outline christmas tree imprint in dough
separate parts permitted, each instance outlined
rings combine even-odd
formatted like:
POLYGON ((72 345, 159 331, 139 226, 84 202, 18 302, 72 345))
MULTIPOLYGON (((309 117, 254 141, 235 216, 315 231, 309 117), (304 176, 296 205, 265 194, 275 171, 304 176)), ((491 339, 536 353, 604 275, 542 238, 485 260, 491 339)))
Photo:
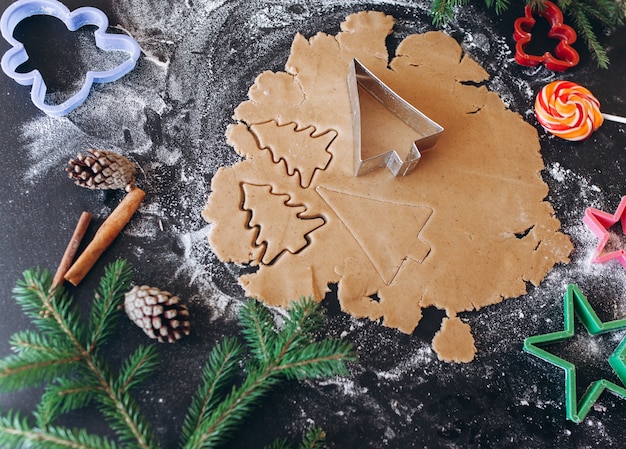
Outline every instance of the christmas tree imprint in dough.
POLYGON ((327 204, 340 219, 358 243, 372 263, 385 284, 389 285, 395 277, 404 261, 408 258, 420 263, 424 260, 430 251, 430 246, 417 237, 431 215, 432 209, 415 205, 397 203, 393 201, 359 196, 351 193, 335 190, 318 185, 317 191, 327 204), (378 216, 388 217, 384 222, 371 219, 378 216))
POLYGON ((257 139, 261 149, 267 149, 271 152, 273 162, 278 164, 281 160, 285 165, 288 173, 292 177, 296 171, 300 178, 301 187, 308 188, 314 175, 317 170, 324 170, 330 162, 332 155, 328 149, 337 135, 336 131, 328 130, 317 134, 314 125, 299 129, 297 124, 292 122, 282 125, 273 120, 265 123, 251 125, 250 129, 257 139))
POLYGON ((248 225, 257 229, 254 245, 264 248, 259 254, 258 262, 268 265, 272 263, 285 251, 295 254, 304 249, 309 243, 308 235, 316 229, 324 225, 324 219, 320 217, 308 218, 302 217, 306 210, 305 206, 289 204, 290 199, 289 195, 273 193, 271 185, 256 185, 243 183, 241 187, 244 193, 243 210, 250 211, 250 218, 248 225))
MULTIPOLYGON (((538 285, 555 264, 568 262, 572 246, 547 200, 548 188, 539 174, 544 168, 537 131, 518 114, 508 109, 497 94, 484 87, 489 74, 465 53, 455 39, 439 31, 407 36, 396 48, 396 54, 389 56, 385 42, 393 30, 394 18, 379 12, 361 12, 347 17, 337 35, 318 33, 308 39, 298 33, 294 38, 284 72, 262 71, 248 91, 249 99, 237 106, 227 133, 228 142, 243 159, 232 166, 220 168, 211 179, 211 193, 202 215, 211 224, 208 239, 220 260, 258 266, 258 270, 240 276, 239 281, 246 295, 284 308, 303 295, 321 301, 334 283, 341 309, 357 318, 367 318, 411 334, 422 318, 422 310, 431 306, 447 312, 432 346, 441 360, 468 362, 476 351, 471 330, 459 314, 525 294, 528 283, 538 285), (388 170, 378 170, 361 177, 353 176, 354 134, 347 78, 354 57, 396 93, 445 129, 434 149, 424 156, 413 174, 396 179, 388 170), (296 123, 331 132, 324 134, 297 131, 296 123)), ((376 129, 384 133, 393 118, 379 117, 376 129)), ((410 141, 412 134, 390 138, 410 141)))

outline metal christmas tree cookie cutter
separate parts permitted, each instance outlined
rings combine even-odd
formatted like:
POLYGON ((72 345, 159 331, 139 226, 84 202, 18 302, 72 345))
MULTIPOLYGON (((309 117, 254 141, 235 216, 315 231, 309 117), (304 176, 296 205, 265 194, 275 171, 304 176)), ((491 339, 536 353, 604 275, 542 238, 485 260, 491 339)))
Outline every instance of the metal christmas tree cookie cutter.
POLYGON ((106 33, 109 25, 107 16, 99 9, 91 7, 82 7, 72 11, 57 0, 19 0, 10 5, 4 12, 0 20, 0 31, 5 40, 11 44, 11 48, 3 55, 1 63, 2 70, 10 77, 23 86, 31 85, 31 98, 35 106, 47 114, 53 116, 62 116, 67 114, 84 102, 88 95, 93 83, 106 83, 114 81, 122 77, 133 69, 141 53, 140 45, 129 35, 106 33), (49 104, 45 101, 47 87, 40 72, 36 69, 26 73, 20 73, 15 70, 29 59, 28 55, 23 44, 13 36, 15 29, 20 22, 29 17, 37 15, 44 15, 51 16, 63 21, 69 31, 75 31, 86 25, 92 25, 98 27, 94 34, 97 48, 107 51, 120 51, 128 53, 130 57, 113 69, 102 71, 88 71, 81 89, 67 100, 60 104, 49 104))
POLYGON ((356 59, 352 61, 348 75, 348 87, 351 104, 354 145, 354 176, 364 175, 385 166, 391 171, 394 176, 404 176, 412 173, 420 160, 421 154, 434 146, 443 131, 442 127, 406 101, 384 83, 356 59), (415 131, 422 137, 414 141, 406 158, 402 160, 396 150, 392 149, 388 151, 366 159, 362 159, 362 138, 361 109, 359 97, 359 87, 363 89, 392 113, 415 131))

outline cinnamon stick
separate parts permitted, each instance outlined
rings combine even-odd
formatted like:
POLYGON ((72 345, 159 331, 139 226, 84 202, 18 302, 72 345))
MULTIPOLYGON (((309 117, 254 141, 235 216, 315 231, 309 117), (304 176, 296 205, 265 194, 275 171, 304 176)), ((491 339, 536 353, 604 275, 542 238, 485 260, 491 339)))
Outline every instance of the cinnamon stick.
POLYGON ((104 251, 107 249, 131 218, 140 205, 146 194, 142 189, 134 186, 127 194, 109 216, 102 224, 87 247, 65 274, 65 279, 75 286, 79 284, 95 264, 104 251))
POLYGON ((52 284, 52 288, 63 283, 65 275, 72 263, 82 240, 87 230, 92 217, 91 213, 83 211, 78 221, 71 238, 67 246, 54 276, 52 284))

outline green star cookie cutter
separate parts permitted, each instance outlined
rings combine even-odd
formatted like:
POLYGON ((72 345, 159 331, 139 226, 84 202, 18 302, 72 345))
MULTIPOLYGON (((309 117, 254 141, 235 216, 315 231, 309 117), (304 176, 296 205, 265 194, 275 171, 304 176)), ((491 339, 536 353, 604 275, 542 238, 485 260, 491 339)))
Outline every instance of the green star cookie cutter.
POLYGON ((626 338, 623 339, 611 355, 608 361, 622 384, 618 385, 606 379, 600 379, 591 383, 579 401, 577 400, 576 385, 576 368, 574 364, 559 357, 539 347, 565 340, 574 336, 574 316, 576 315, 590 335, 596 335, 626 329, 626 319, 622 319, 605 322, 601 321, 580 289, 574 284, 569 284, 564 295, 564 330, 556 332, 529 337, 524 340, 523 349, 527 352, 563 369, 565 373, 565 394, 566 418, 577 423, 582 422, 600 395, 606 390, 611 392, 619 397, 626 398, 626 366, 625 362, 626 354, 626 338))

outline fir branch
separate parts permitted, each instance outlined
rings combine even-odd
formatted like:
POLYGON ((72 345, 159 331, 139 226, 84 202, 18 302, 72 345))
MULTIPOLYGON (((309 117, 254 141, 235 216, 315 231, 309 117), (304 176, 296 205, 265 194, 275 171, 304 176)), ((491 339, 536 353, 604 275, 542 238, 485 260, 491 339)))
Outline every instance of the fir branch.
POLYGON ((241 360, 243 348, 235 339, 227 338, 211 350, 208 361, 203 370, 202 381, 201 385, 194 396, 183 425, 182 434, 183 439, 187 440, 191 439, 192 435, 200 429, 200 425, 210 410, 214 409, 219 399, 219 394, 232 380, 241 360))
POLYGON ((88 372, 84 372, 74 378, 60 378, 54 383, 48 384, 35 413, 38 426, 42 427, 46 427, 53 423, 59 416, 65 413, 85 407, 92 402, 94 395, 99 388, 98 384, 88 372))
MULTIPOLYGON (((614 0, 614 3, 616 11, 616 27, 623 26, 626 22, 626 1, 624 0, 614 0)), ((606 0, 609 1, 611 0, 606 0)))
POLYGON ((265 362, 275 356, 276 345, 275 338, 276 329, 275 324, 267 308, 254 301, 249 301, 242 309, 239 318, 240 324, 242 328, 242 334, 250 350, 257 360, 261 362, 265 362))
POLYGON ((43 316, 43 306, 45 302, 49 302, 49 299, 44 300, 37 294, 33 294, 33 292, 48 292, 51 298, 55 293, 49 291, 52 281, 52 276, 49 271, 45 270, 36 269, 34 270, 28 270, 23 273, 23 278, 18 281, 13 289, 13 295, 17 303, 21 306, 23 311, 32 321, 36 321, 43 316))
MULTIPOLYGON (((66 291, 61 288, 51 290, 52 276, 48 270, 28 270, 23 273, 23 279, 18 282, 13 290, 13 294, 16 301, 37 328, 51 340, 68 341, 68 337, 74 337, 79 343, 85 334, 79 315, 66 291)), ((76 343, 69 339, 70 344, 75 347, 76 343)))
POLYGON ((292 304, 282 330, 282 334, 287 336, 291 341, 295 335, 304 337, 309 341, 312 337, 312 333, 323 325, 323 315, 315 312, 319 311, 319 306, 316 302, 310 299, 303 299, 292 304))
POLYGON ((152 374, 159 364, 158 354, 154 346, 142 346, 138 347, 134 353, 125 360, 121 368, 117 379, 115 383, 117 388, 122 392, 128 391, 152 374))
POLYGON ((462 6, 467 4, 469 0, 432 0, 431 7, 431 15, 433 19, 433 24, 436 26, 442 26, 453 20, 455 13, 455 8, 462 6))
POLYGON ((51 381, 64 372, 70 369, 76 368, 81 357, 69 344, 66 339, 51 341, 45 335, 28 330, 15 333, 10 340, 13 355, 0 360, 0 389, 11 390, 21 389, 51 381), (73 366, 65 366, 69 364, 73 366))
POLYGON ((344 362, 351 352, 351 346, 348 342, 330 341, 314 342, 301 349, 288 352, 282 360, 280 365, 277 368, 289 379, 294 378, 300 380, 315 378, 329 377, 337 375, 341 376, 348 374, 347 368, 344 362))
POLYGON ((623 1, 615 0, 586 0, 586 2, 582 2, 580 3, 586 10, 589 15, 612 30, 624 23, 624 18, 626 11, 626 5, 623 1))
POLYGON ((155 436, 152 432, 148 423, 142 415, 137 405, 128 392, 121 392, 111 388, 111 382, 104 387, 105 394, 100 395, 97 399, 100 404, 100 410, 107 420, 110 426, 116 433, 122 442, 135 443, 138 448, 145 449, 153 449, 158 447, 157 441, 155 436))
MULTIPOLYGON (((99 388, 92 390, 94 399, 99 405, 101 411, 122 442, 133 442, 138 448, 147 449, 157 447, 155 438, 128 392, 117 388, 115 377, 99 354, 98 347, 112 330, 112 324, 119 309, 123 289, 128 287, 131 269, 127 261, 119 260, 107 268, 91 313, 91 333, 88 338, 83 325, 70 297, 62 287, 51 289, 51 275, 48 271, 32 270, 26 271, 14 290, 14 297, 44 336, 39 339, 30 339, 30 343, 46 344, 59 341, 62 348, 70 348, 62 358, 58 352, 50 351, 47 359, 43 351, 30 350, 6 358, 0 362, 0 381, 10 379, 0 383, 0 388, 6 389, 25 379, 28 385, 47 382, 53 375, 73 378, 81 373, 95 383, 99 388), (78 364, 79 368, 74 370, 73 364, 78 364), (99 312, 105 317, 100 319, 99 312)), ((86 402, 87 398, 78 396, 68 401, 66 397, 56 404, 51 398, 44 398, 44 403, 38 413, 38 418, 42 423, 56 416, 56 406, 62 410, 70 409, 77 404, 71 401, 86 402)), ((132 384, 134 375, 143 378, 145 374, 142 369, 132 365, 132 360, 128 365, 123 384, 132 384)), ((153 357, 148 353, 146 358, 139 358, 134 361, 146 362, 153 367, 153 357)), ((17 342, 24 341, 26 333, 13 339, 17 342)))
POLYGON ((112 334, 116 323, 118 314, 117 309, 123 304, 124 298, 124 294, 130 287, 132 272, 130 265, 119 260, 106 267, 105 271, 105 275, 101 278, 99 288, 95 295, 95 299, 92 305, 89 322, 89 338, 86 346, 91 350, 104 341, 112 334))
MULTIPOLYGON (((130 266, 122 260, 107 267, 90 313, 89 334, 85 331, 71 299, 62 287, 50 288, 50 273, 35 270, 26 272, 14 290, 15 298, 40 331, 22 331, 14 334, 11 340, 13 355, 0 359, 0 390, 11 390, 27 385, 48 384, 34 415, 35 426, 16 413, 0 417, 0 446, 44 448, 115 448, 115 443, 83 431, 54 426, 55 421, 63 414, 95 402, 119 441, 128 448, 157 449, 158 442, 129 391, 154 371, 157 365, 157 353, 153 346, 141 346, 124 361, 118 373, 114 373, 100 354, 100 346, 113 332, 112 324, 120 310, 122 291, 130 284, 130 266)), ((244 346, 232 338, 227 338, 212 350, 203 371, 202 382, 191 403, 182 430, 182 444, 187 448, 209 448, 222 444, 250 413, 252 409, 269 391, 285 379, 306 379, 347 373, 346 362, 356 359, 350 344, 332 340, 316 341, 315 334, 324 323, 316 302, 309 299, 297 302, 289 309, 282 325, 278 327, 268 309, 257 302, 249 301, 242 309, 240 320, 244 340, 252 357, 245 365, 245 377, 240 385, 232 386, 237 371, 245 362, 244 346)), ((315 448, 323 433, 315 431, 312 437, 306 437, 300 449, 315 448)))
POLYGON ((121 391, 109 367, 102 359, 97 350, 87 351, 87 348, 81 348, 81 352, 84 356, 83 360, 89 370, 93 374, 100 386, 99 393, 95 398, 100 410, 111 427, 117 434, 121 441, 128 442, 135 442, 139 448, 148 449, 157 447, 156 439, 150 427, 141 414, 135 402, 127 391, 121 391))
POLYGON ((240 387, 232 389, 231 393, 201 420, 197 430, 187 440, 183 439, 185 449, 214 448, 226 442, 232 433, 243 421, 255 406, 280 380, 269 366, 262 370, 250 369, 244 382, 240 387))
POLYGON ((72 368, 71 366, 79 362, 81 358, 74 352, 57 351, 41 352, 28 351, 30 352, 7 356, 0 361, 0 388, 3 391, 14 391, 34 386, 48 382, 72 368))
POLYGON ((265 333, 267 328, 275 326, 268 321, 271 317, 265 308, 254 302, 249 302, 243 306, 240 316, 240 320, 246 340, 255 359, 246 365, 247 375, 243 383, 231 391, 217 407, 200 419, 195 431, 191 435, 186 434, 183 440, 183 448, 188 449, 212 448, 226 441, 228 437, 245 418, 256 404, 276 385, 282 380, 288 378, 310 378, 347 373, 346 363, 356 358, 350 344, 328 340, 317 343, 313 343, 314 333, 323 324, 318 304, 311 299, 304 299, 293 304, 289 310, 283 326, 271 336, 265 333), (272 350, 260 350, 269 346, 259 344, 272 340, 272 350), (256 331, 262 333, 264 337, 252 338, 256 331))
MULTIPOLYGON (((313 428, 309 429, 296 449, 325 449, 325 439, 326 435, 321 428, 314 426, 313 428)), ((291 449, 293 446, 284 438, 278 439, 263 449, 291 449)))
POLYGON ((500 14, 507 10, 509 8, 510 4, 510 0, 485 0, 486 6, 489 8, 493 8, 496 12, 496 14, 500 14))
POLYGON ((30 426, 27 419, 22 417, 18 414, 10 414, 6 416, 0 416, 0 447, 13 448, 50 449, 116 449, 115 443, 105 438, 95 435, 90 434, 84 430, 72 430, 64 428, 51 426, 44 429, 30 426))
POLYGON ((308 431, 304 438, 302 442, 298 447, 298 449, 324 449, 326 436, 322 429, 318 427, 314 427, 308 431))
POLYGON ((598 67, 605 69, 608 68, 609 60, 607 53, 599 42, 596 36, 588 17, 589 10, 583 6, 573 3, 566 9, 568 15, 572 16, 577 32, 581 35, 598 67))
POLYGON ((31 353, 47 353, 53 351, 64 351, 71 350, 72 347, 63 345, 64 342, 54 341, 56 342, 51 342, 49 338, 42 334, 27 330, 24 331, 19 331, 12 335, 10 339, 11 351, 17 354, 31 353))

